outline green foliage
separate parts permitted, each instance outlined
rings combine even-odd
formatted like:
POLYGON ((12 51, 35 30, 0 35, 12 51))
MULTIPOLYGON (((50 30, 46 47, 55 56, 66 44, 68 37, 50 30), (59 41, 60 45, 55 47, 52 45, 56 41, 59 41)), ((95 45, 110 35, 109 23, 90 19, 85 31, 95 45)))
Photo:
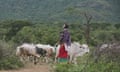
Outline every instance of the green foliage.
POLYGON ((108 63, 101 61, 102 62, 88 64, 84 70, 82 71, 86 72, 88 71, 91 72, 119 72, 120 68, 119 70, 119 64, 113 63, 115 62, 108 63))
POLYGON ((119 29, 113 32, 114 39, 118 41, 120 41, 120 36, 119 38, 120 34, 120 27, 119 29))
POLYGON ((29 42, 27 43, 31 42, 34 42, 35 41, 35 37, 33 28, 28 26, 24 26, 17 34, 15 37, 12 37, 13 41, 18 43, 29 42))
POLYGON ((2 30, 0 33, 3 35, 0 35, 2 39, 3 38, 8 41, 12 39, 11 38, 17 34, 17 32, 18 32, 25 26, 32 26, 32 23, 31 23, 27 21, 5 21, 1 23, 0 24, 0 30, 2 30))
POLYGON ((18 60, 20 59, 15 56, 15 50, 16 50, 13 45, 12 43, 8 43, 4 41, 0 40, 0 70, 7 69, 17 69, 24 66, 22 62, 18 60))
POLYGON ((116 29, 120 29, 120 24, 119 23, 114 25, 116 29))
MULTIPOLYGON (((63 23, 58 21, 57 22, 49 23, 38 23, 34 24, 30 22, 22 21, 6 21, 0 23, 0 61, 0 69, 15 69, 21 67, 23 67, 23 65, 15 56, 16 45, 26 42, 31 43, 39 43, 55 45, 55 44, 59 39, 59 32, 61 32, 63 23)), ((70 64, 59 64, 55 65, 55 72, 93 72, 119 72, 119 68, 118 68, 120 65, 118 59, 119 61, 119 54, 115 54, 113 51, 114 54, 105 53, 100 56, 99 60, 101 60, 96 63, 94 63, 94 58, 91 53, 90 56, 88 56, 80 57, 78 61, 79 61, 79 65, 78 66, 70 64), (88 62, 86 61, 88 57, 89 58, 90 58, 88 62)), ((91 26, 90 37, 90 46, 93 46, 104 43, 104 42, 119 41, 120 39, 120 29, 118 24, 102 23, 91 23, 90 26, 91 26)), ((81 43, 86 43, 85 38, 85 26, 81 24, 78 22, 77 22, 73 24, 69 24, 70 27, 69 27, 72 41, 77 41, 81 43)), ((93 48, 94 49, 90 51, 92 51, 95 49, 93 48)), ((90 52, 93 53, 95 52, 90 52)), ((118 49, 117 51, 119 51, 118 49)))
MULTIPOLYGON (((12 41, 16 43, 21 43, 25 42, 32 43, 42 43, 54 45, 58 40, 59 38, 59 33, 62 29, 61 26, 62 28, 62 24, 61 22, 45 23, 41 23, 33 24, 27 21, 5 21, 7 22, 2 22, 0 25, 0 38, 1 40, 12 41)), ((120 40, 119 33, 120 35, 119 30, 120 32, 119 26, 118 24, 102 23, 91 23, 93 24, 89 24, 91 25, 90 38, 90 45, 96 45, 101 43, 110 41, 117 40, 117 41, 120 40)), ((81 24, 79 24, 79 22, 74 23, 76 24, 70 24, 70 32, 72 41, 77 41, 81 43, 85 43, 85 26, 81 24)))
POLYGON ((17 57, 13 56, 11 57, 7 57, 0 60, 0 70, 15 69, 17 69, 24 66, 24 65, 17 57))
POLYGON ((72 69, 69 69, 73 67, 73 65, 72 64, 62 63, 60 64, 58 64, 53 67, 55 68, 54 71, 57 72, 72 72, 70 70, 72 69))
POLYGON ((68 15, 68 12, 71 13, 77 13, 73 11, 75 9, 77 9, 78 13, 77 11, 78 14, 80 14, 80 12, 85 12, 85 11, 89 12, 93 17, 94 15, 94 20, 101 21, 119 22, 119 1, 117 0, 56 0, 58 1, 54 0, 50 1, 51 0, 28 0, 30 1, 24 0, 18 0, 20 1, 13 0, 7 1, 9 0, 0 0, 0 15, 1 13, 0 19, 3 20, 9 19, 18 20, 31 20, 39 22, 40 21, 44 22, 55 21, 66 21, 73 22, 73 23, 77 20, 83 20, 83 18, 79 17, 74 14, 75 15, 68 15), (66 15, 66 11, 67 9, 67 13, 66 15))

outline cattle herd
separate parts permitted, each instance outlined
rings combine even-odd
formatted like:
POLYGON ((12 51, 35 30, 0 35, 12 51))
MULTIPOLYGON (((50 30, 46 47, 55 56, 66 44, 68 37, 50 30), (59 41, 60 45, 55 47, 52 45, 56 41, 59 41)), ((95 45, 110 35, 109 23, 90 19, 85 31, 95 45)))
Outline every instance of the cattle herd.
MULTIPOLYGON (((35 64, 39 63, 41 57, 43 62, 44 60, 46 64, 47 63, 51 61, 53 62, 57 62, 57 57, 59 50, 59 46, 61 45, 53 46, 52 46, 48 44, 49 45, 41 44, 37 44, 23 43, 23 44, 17 47, 16 50, 16 55, 21 58, 19 59, 24 62, 25 61, 31 61, 35 64)), ((89 48, 87 44, 79 44, 78 42, 74 42, 70 45, 72 46, 70 47, 68 52, 69 58, 69 62, 72 63, 77 64, 77 57, 82 56, 87 53, 89 52, 89 48)))

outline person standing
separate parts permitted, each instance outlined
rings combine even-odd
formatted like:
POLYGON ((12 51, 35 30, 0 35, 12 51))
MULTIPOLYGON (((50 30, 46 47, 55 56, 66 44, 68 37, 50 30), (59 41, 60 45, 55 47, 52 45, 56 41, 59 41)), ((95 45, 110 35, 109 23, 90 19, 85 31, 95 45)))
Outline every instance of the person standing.
POLYGON ((63 41, 65 46, 65 50, 68 51, 71 45, 71 39, 70 34, 68 30, 69 26, 66 24, 64 24, 63 27, 63 36, 60 38, 63 38, 63 41))
POLYGON ((60 32, 60 38, 59 42, 60 46, 58 55, 59 61, 60 62, 68 61, 69 56, 68 53, 69 49, 71 45, 71 39, 70 34, 68 30, 68 27, 70 27, 66 24, 64 24, 63 26, 63 30, 64 31, 60 32))

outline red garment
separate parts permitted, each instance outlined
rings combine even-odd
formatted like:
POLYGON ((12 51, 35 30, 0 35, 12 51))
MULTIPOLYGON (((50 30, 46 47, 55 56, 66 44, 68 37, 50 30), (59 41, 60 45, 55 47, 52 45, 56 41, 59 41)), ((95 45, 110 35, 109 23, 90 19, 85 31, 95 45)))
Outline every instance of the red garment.
POLYGON ((66 50, 65 52, 65 48, 64 44, 61 44, 60 47, 58 57, 61 58, 68 58, 68 54, 66 50))

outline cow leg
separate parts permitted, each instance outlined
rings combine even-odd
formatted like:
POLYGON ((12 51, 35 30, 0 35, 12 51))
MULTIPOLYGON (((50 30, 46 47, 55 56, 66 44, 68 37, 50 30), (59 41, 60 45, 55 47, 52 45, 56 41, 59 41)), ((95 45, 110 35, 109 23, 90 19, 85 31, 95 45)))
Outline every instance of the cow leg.
POLYGON ((57 62, 58 58, 56 57, 55 56, 54 63, 57 63, 58 61, 57 62))
POLYGON ((24 54, 23 59, 26 64, 27 61, 26 57, 27 58, 24 54))
POLYGON ((24 61, 22 56, 20 56, 20 61, 23 62, 24 61))
POLYGON ((71 53, 69 61, 71 64, 73 60, 73 55, 71 53))
POLYGON ((33 55, 29 56, 29 61, 32 62, 33 62, 33 56, 31 56, 33 55))
POLYGON ((73 63, 77 65, 77 58, 75 56, 73 59, 73 63))
POLYGON ((34 64, 37 64, 37 57, 34 56, 34 64))
POLYGON ((54 61, 54 63, 57 63, 58 59, 57 55, 58 57, 57 53, 56 53, 54 61))
POLYGON ((23 55, 20 56, 20 61, 23 63, 25 63, 25 56, 23 55))
POLYGON ((60 46, 59 44, 56 50, 55 59, 55 63, 59 62, 58 61, 58 58, 60 46))
POLYGON ((29 56, 25 55, 24 58, 25 62, 29 62, 29 56))
POLYGON ((45 61, 45 63, 48 63, 48 57, 44 57, 45 61))

